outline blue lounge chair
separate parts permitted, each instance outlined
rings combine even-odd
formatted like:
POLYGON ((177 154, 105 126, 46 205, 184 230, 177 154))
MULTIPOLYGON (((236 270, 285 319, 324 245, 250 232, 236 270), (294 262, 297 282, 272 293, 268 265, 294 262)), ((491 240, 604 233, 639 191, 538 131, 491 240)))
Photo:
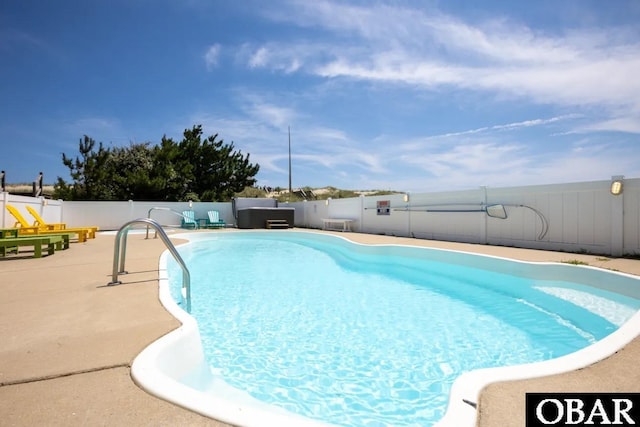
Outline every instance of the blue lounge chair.
POLYGON ((195 218, 195 212, 190 210, 187 210, 182 212, 182 221, 181 226, 182 228, 193 229, 198 229, 198 224, 195 218))
POLYGON ((208 211, 208 218, 207 218, 205 226, 208 228, 224 228, 226 224, 225 224, 224 220, 220 219, 219 211, 215 210, 210 210, 212 211, 208 211))

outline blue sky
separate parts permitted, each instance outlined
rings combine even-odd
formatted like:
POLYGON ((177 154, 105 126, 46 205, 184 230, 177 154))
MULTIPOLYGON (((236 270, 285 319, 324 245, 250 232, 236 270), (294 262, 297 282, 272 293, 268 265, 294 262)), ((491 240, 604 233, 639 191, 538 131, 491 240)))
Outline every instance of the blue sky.
POLYGON ((4 0, 0 6, 0 164, 10 183, 32 182, 41 170, 50 184, 59 176, 69 181, 68 170, 62 165, 61 153, 77 156, 79 139, 85 134, 111 147, 137 142, 158 143, 163 135, 179 140, 184 129, 201 123, 207 135, 216 134, 259 163, 258 185, 288 187, 288 126, 291 130, 293 186, 334 186, 347 189, 388 189, 417 192, 602 180, 618 175, 640 178, 640 3, 636 0, 443 1, 224 0, 151 0, 67 1, 4 0))

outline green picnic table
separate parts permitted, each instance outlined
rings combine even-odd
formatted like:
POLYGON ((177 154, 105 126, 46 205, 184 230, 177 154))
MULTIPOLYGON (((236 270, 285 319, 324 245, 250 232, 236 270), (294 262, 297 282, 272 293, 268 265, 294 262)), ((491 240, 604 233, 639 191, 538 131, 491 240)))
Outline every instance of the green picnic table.
POLYGON ((3 239, 9 237, 18 237, 18 228, 8 228, 6 229, 0 229, 0 239, 3 239))
POLYGON ((34 248, 34 257, 38 258, 42 257, 42 248, 46 247, 48 255, 53 255, 56 250, 68 249, 69 245, 69 234, 66 233, 56 234, 57 235, 51 234, 45 236, 41 235, 22 237, 8 237, 0 239, 0 256, 5 257, 8 250, 25 246, 30 246, 34 248))

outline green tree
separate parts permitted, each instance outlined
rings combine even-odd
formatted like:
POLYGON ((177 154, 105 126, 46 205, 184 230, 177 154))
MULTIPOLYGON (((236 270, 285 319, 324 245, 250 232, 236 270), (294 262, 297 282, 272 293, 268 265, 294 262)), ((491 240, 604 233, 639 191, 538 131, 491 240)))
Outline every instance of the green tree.
POLYGON ((159 181, 154 177, 155 165, 155 152, 150 147, 150 143, 143 143, 131 144, 127 147, 115 147, 110 150, 110 155, 106 163, 107 174, 110 178, 102 184, 110 188, 109 192, 115 200, 126 200, 134 198, 140 200, 153 200, 160 194, 159 187, 159 181))
POLYGON ((154 147, 154 156, 155 160, 154 171, 154 176, 162 193, 153 200, 180 201, 189 200, 189 184, 192 179, 192 165, 181 155, 180 148, 177 143, 170 138, 163 137, 160 144, 154 147))
POLYGON ((59 176, 54 187, 53 197, 71 200, 108 200, 112 198, 110 187, 104 185, 109 175, 106 164, 110 154, 108 149, 105 149, 100 142, 97 151, 93 151, 96 143, 93 139, 85 135, 79 142, 79 155, 74 159, 67 157, 63 152, 62 157, 63 164, 70 169, 70 175, 73 180, 73 184, 69 185, 59 176))
POLYGON ((200 124, 184 131, 183 139, 179 144, 180 151, 183 161, 180 168, 187 178, 188 189, 197 194, 202 201, 228 201, 237 193, 242 191, 246 186, 253 186, 256 182, 255 176, 259 170, 259 165, 250 163, 250 157, 248 153, 245 157, 240 151, 234 151, 234 144, 225 144, 223 140, 217 140, 217 134, 202 140, 203 132, 200 124), (192 168, 184 166, 188 163, 192 168))
POLYGON ((79 149, 80 155, 74 160, 63 154, 63 162, 69 169, 73 182, 69 185, 59 176, 54 193, 55 197, 70 200, 155 200, 178 201, 193 200, 226 201, 245 188, 254 185, 259 166, 250 163, 249 156, 235 150, 233 144, 226 144, 215 135, 202 140, 202 127, 198 125, 184 131, 183 139, 179 144, 165 136, 157 146, 150 143, 131 144, 127 147, 104 148, 101 142, 95 152, 96 142, 87 136, 80 140, 79 149))

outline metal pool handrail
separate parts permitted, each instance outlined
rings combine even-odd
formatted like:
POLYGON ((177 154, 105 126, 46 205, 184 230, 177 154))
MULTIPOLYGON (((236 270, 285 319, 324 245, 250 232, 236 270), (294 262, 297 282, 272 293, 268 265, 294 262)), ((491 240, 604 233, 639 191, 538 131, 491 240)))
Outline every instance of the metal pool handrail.
POLYGON ((176 261, 181 266, 183 272, 182 295, 186 303, 186 311, 190 313, 191 307, 190 274, 185 263, 166 233, 162 228, 158 222, 148 218, 138 218, 125 223, 117 232, 114 245, 114 252, 112 276, 112 281, 107 284, 112 285, 121 284, 122 282, 118 280, 118 274, 126 274, 125 268, 126 246, 128 232, 131 226, 135 224, 145 224, 154 228, 157 236, 159 235, 167 248, 176 261), (118 271, 118 264, 121 265, 118 271), (119 249, 122 245, 122 250, 119 249), (123 243, 121 246, 121 240, 123 243))
MULTIPOLYGON (((148 212, 147 218, 151 220, 151 212, 155 210, 160 210, 167 211, 184 219, 185 217, 183 214, 170 208, 166 207, 152 207, 148 212)), ((149 237, 149 226, 147 226, 146 229, 146 234, 145 238, 148 239, 149 237)), ((156 232, 153 238, 157 238, 157 230, 156 232)))

